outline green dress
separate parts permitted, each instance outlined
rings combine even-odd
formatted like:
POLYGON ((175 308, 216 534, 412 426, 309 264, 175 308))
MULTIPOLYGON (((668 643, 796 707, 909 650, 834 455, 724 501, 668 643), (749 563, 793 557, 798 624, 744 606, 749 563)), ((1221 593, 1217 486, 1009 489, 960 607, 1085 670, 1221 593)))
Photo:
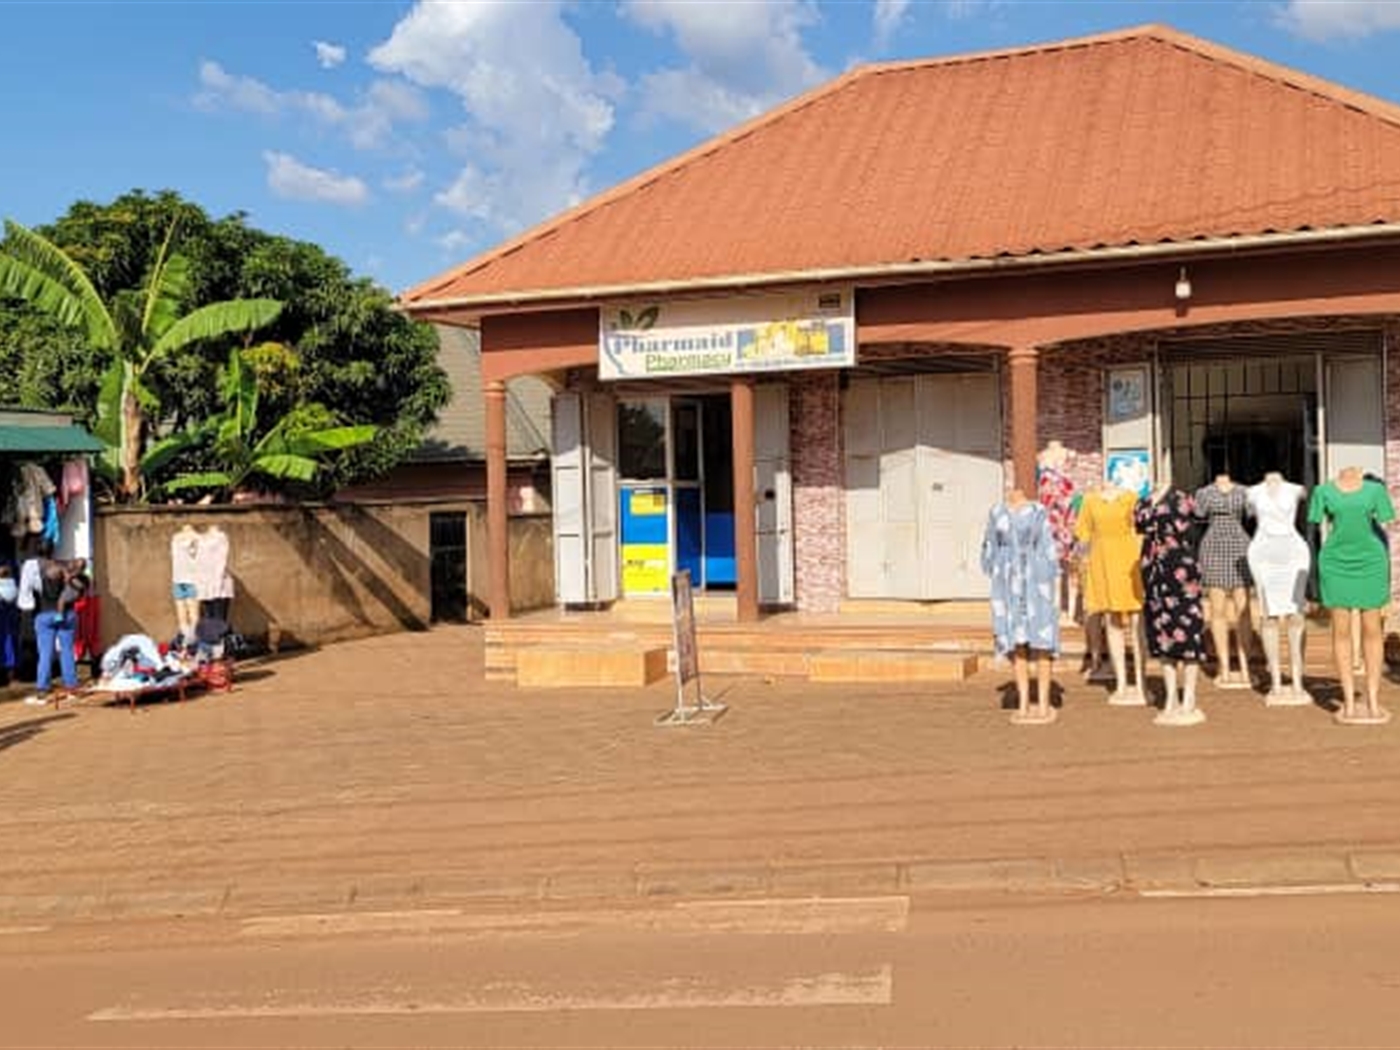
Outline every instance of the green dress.
POLYGON ((1372 609, 1384 607, 1390 601, 1390 561, 1384 535, 1379 526, 1394 519, 1395 513, 1388 492, 1382 484, 1367 480, 1355 491, 1345 492, 1330 481, 1317 487, 1312 494, 1308 519, 1315 524, 1330 523, 1330 530, 1319 554, 1318 563, 1322 602, 1330 608, 1372 609))

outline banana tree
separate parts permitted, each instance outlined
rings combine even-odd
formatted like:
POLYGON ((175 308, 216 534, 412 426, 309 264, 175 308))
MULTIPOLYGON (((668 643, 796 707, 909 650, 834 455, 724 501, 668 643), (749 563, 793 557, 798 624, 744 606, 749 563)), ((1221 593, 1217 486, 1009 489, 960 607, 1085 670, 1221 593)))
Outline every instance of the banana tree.
POLYGON ((305 404, 291 410, 261 436, 257 438, 259 394, 257 376, 247 364, 243 350, 232 350, 221 380, 223 413, 190 430, 171 436, 152 448, 151 456, 169 457, 208 444, 219 469, 182 474, 163 484, 164 491, 208 490, 226 497, 235 495, 257 479, 311 483, 331 455, 369 443, 379 432, 374 425, 337 425, 331 412, 319 404, 305 404))
POLYGON ((105 462, 116 476, 117 498, 128 502, 142 497, 147 463, 143 463, 150 420, 159 417, 159 400, 146 381, 149 371, 157 363, 200 342, 255 331, 271 323, 281 313, 282 303, 269 299, 241 299, 214 303, 186 312, 191 284, 188 260, 171 250, 176 227, 172 223, 140 289, 118 292, 105 302, 81 266, 58 246, 20 224, 7 219, 4 242, 0 244, 0 295, 21 299, 65 325, 83 330, 93 349, 110 353, 111 363, 100 388, 94 432, 108 447, 105 462))

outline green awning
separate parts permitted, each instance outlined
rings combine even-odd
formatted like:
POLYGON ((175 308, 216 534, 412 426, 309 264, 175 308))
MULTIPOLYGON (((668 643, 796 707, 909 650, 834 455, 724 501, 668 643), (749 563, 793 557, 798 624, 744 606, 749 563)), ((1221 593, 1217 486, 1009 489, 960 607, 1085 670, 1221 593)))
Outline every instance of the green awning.
POLYGON ((0 454, 22 454, 29 455, 52 454, 93 453, 102 451, 105 447, 103 443, 80 426, 72 425, 0 425, 0 454))

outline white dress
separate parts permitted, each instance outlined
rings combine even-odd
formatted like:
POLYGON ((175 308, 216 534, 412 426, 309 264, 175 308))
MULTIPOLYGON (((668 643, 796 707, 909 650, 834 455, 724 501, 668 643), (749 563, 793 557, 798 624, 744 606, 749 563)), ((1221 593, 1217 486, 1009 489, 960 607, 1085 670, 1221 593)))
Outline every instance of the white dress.
POLYGON ((1248 492, 1248 507, 1259 523, 1247 551, 1248 564, 1262 607, 1262 614, 1268 618, 1303 613, 1311 558, 1310 547, 1296 528, 1297 509, 1305 494, 1302 486, 1283 481, 1265 481, 1251 487, 1248 492))

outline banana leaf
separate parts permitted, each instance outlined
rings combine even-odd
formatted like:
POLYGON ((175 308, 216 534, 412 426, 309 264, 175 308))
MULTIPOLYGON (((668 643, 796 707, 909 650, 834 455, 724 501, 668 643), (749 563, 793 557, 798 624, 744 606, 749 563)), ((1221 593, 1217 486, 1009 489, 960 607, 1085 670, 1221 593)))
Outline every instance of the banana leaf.
POLYGON ((23 299, 66 325, 84 327, 93 346, 99 350, 118 346, 118 334, 105 305, 81 267, 59 248, 38 234, 11 220, 5 220, 6 239, 0 247, 0 294, 23 299))
POLYGON ((157 359, 168 353, 198 341, 240 332, 249 332, 263 327, 275 320, 282 310, 282 302, 270 299, 246 299, 213 303, 195 310, 176 321, 155 343, 146 355, 147 362, 157 359))

